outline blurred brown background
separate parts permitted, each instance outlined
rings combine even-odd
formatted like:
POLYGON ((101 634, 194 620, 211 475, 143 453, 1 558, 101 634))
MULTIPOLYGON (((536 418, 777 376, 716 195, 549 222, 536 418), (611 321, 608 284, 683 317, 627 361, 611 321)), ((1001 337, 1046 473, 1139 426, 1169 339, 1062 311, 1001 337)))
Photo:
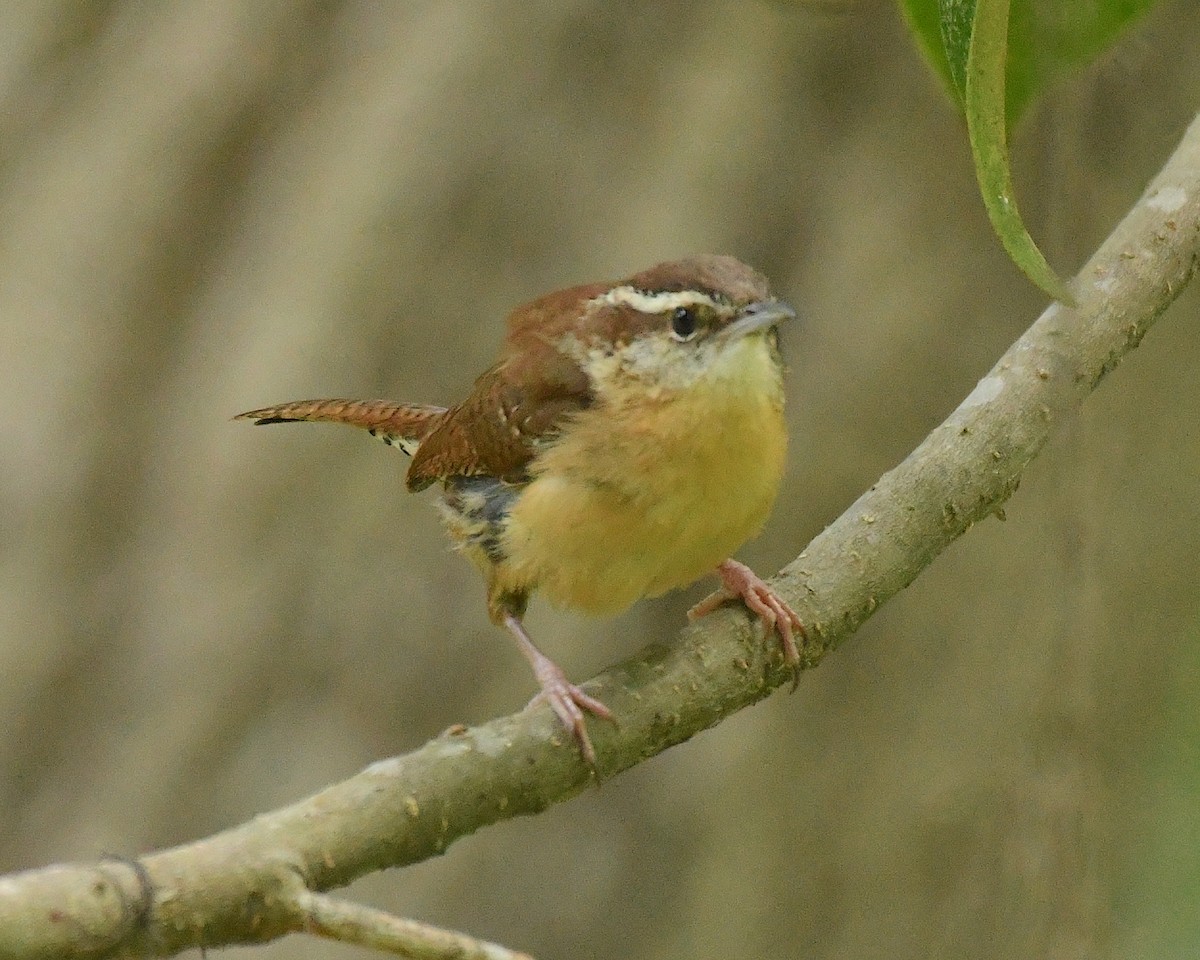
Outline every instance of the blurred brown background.
MULTIPOLYGON (((541 292, 696 251, 733 252, 767 272, 807 319, 786 338, 793 439, 789 476, 771 525, 741 556, 766 572, 785 562, 956 405, 1044 303, 1003 256, 977 199, 961 126, 889 3, 630 2, 424 3, 109 0, 5 4, 0 23, 0 869, 151 849, 204 835, 301 796, 443 730, 519 708, 534 691, 526 666, 487 620, 477 575, 447 549, 428 498, 403 494, 401 455, 344 429, 312 427, 254 429, 228 419, 245 408, 306 396, 355 395, 452 402, 491 359, 507 309, 541 292)), ((788 697, 781 696, 539 818, 503 824, 457 844, 441 860, 363 880, 353 897, 555 958, 1191 957, 1200 934, 1200 724, 1196 720, 1200 450, 1196 291, 1191 291, 1034 464, 1003 522, 981 524, 788 697)), ((1016 135, 1019 191, 1034 230, 1063 272, 1072 272, 1141 192, 1200 103, 1195 0, 1167 0, 1101 62, 1052 92, 1016 135)), ((705 585, 597 623, 534 605, 530 628, 576 679, 673 632, 705 585)), ((351 958, 363 952, 293 937, 234 957, 351 958)))

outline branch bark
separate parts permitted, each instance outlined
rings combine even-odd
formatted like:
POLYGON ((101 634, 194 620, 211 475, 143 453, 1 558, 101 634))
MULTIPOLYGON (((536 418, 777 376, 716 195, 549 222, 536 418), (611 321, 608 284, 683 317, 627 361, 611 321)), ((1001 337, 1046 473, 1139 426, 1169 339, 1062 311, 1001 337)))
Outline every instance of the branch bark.
MULTIPOLYGON (((591 778, 572 741, 559 730, 548 710, 538 708, 475 727, 451 730, 408 755, 385 760, 308 798, 209 838, 132 860, 61 865, 0 877, 0 956, 17 960, 56 957, 127 957, 171 954, 186 948, 260 942, 305 929, 336 936, 328 917, 347 915, 321 899, 323 919, 306 915, 303 896, 343 885, 370 871, 416 862, 444 851, 455 840, 500 819, 536 813, 581 792, 591 778)), ((1146 193, 1071 283, 1078 307, 1050 306, 947 419, 900 465, 885 475, 781 572, 774 584, 800 612, 809 630, 802 665, 812 668, 975 523, 1001 510, 1027 466, 1054 430, 1140 340, 1189 280, 1200 258, 1200 122, 1198 117, 1146 193)), ((744 610, 730 609, 714 614, 669 645, 652 644, 637 656, 604 672, 589 685, 620 717, 620 727, 596 724, 593 733, 601 775, 612 776, 712 726, 792 679, 773 644, 764 644, 744 610)))

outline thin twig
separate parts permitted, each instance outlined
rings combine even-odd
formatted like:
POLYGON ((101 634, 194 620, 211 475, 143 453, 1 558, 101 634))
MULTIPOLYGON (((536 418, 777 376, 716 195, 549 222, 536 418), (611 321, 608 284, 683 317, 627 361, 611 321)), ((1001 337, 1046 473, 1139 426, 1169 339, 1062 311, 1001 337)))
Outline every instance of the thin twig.
POLYGON ((416 960, 534 960, 529 955, 459 933, 395 916, 384 911, 310 891, 297 880, 297 889, 291 892, 291 904, 294 910, 298 930, 349 944, 354 944, 416 960))

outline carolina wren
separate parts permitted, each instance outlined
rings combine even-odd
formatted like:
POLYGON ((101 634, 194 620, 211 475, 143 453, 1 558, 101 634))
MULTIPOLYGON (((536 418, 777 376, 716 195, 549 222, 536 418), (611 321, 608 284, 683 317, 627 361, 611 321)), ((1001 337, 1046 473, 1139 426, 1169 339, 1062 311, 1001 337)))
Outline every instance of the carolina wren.
POLYGON ((796 316, 791 308, 771 295, 765 278, 731 256, 701 256, 657 265, 618 282, 585 284, 548 294, 512 311, 499 361, 479 377, 467 399, 453 408, 393 402, 332 399, 290 402, 238 415, 262 424, 298 421, 328 421, 358 426, 411 456, 406 486, 414 492, 440 481, 442 517, 455 546, 473 562, 486 579, 489 616, 512 635, 542 686, 540 694, 575 737, 586 762, 595 767, 595 753, 585 725, 584 712, 612 720, 611 710, 568 680, 561 669, 534 645, 521 621, 535 588, 560 605, 598 614, 620 612, 642 597, 659 595, 716 570, 723 587, 688 612, 695 619, 738 597, 780 638, 785 658, 793 667, 800 661, 794 636, 804 631, 795 612, 750 570, 728 557, 762 527, 773 504, 783 473, 786 442, 777 325, 796 316))

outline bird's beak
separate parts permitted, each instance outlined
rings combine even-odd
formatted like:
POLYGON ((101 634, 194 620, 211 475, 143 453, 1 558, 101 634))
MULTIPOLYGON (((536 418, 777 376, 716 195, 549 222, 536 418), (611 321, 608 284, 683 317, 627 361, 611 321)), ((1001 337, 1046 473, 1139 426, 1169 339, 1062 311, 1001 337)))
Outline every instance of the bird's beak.
POLYGON ((749 334, 774 327, 786 320, 796 319, 796 311, 785 302, 777 300, 766 300, 749 304, 741 310, 737 318, 721 332, 726 339, 737 339, 749 334))

